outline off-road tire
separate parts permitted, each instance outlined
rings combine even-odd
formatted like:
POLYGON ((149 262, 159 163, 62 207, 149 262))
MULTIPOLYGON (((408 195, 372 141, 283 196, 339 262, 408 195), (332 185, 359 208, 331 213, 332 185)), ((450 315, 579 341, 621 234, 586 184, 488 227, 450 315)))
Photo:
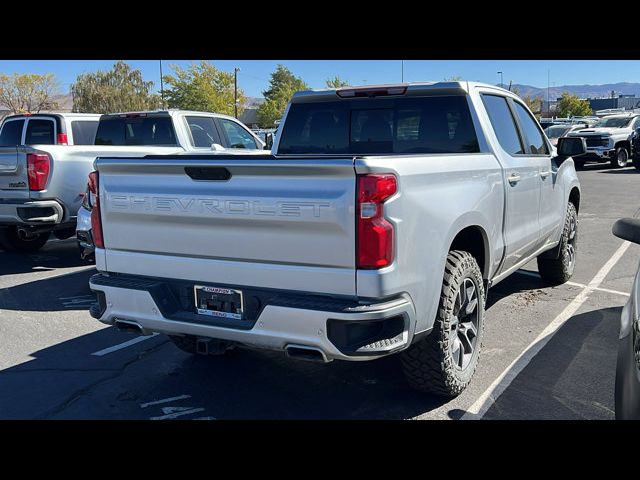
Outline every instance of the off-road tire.
POLYGON ((569 281, 574 271, 577 252, 578 228, 578 217, 576 208, 570 201, 567 206, 567 211, 562 235, 559 246, 559 254, 557 258, 553 258, 544 253, 537 258, 538 270, 543 281, 548 284, 555 285, 559 285, 569 281), (573 247, 573 259, 571 262, 569 247, 570 242, 573 247), (572 222, 575 222, 575 228, 573 236, 571 236, 572 222))
POLYGON ((0 247, 6 251, 20 253, 29 253, 37 251, 45 245, 49 238, 51 233, 48 232, 37 234, 32 238, 34 239, 27 240, 19 234, 17 227, 6 227, 0 229, 0 247))
POLYGON ((409 384, 415 389, 440 396, 451 398, 460 394, 469 384, 477 366, 481 347, 484 324, 485 292, 482 274, 474 257, 466 251, 453 250, 449 252, 446 263, 438 310, 432 332, 400 354, 402 368, 409 384), (451 339, 454 306, 461 286, 466 277, 471 279, 476 287, 477 295, 478 323, 475 349, 467 366, 462 370, 455 365, 453 354, 453 343, 451 339))
POLYGON ((627 166, 629 158, 629 154, 628 150, 624 147, 618 147, 615 151, 614 157, 611 158, 610 163, 613 168, 623 168, 627 166), (623 158, 627 160, 622 161, 623 158))

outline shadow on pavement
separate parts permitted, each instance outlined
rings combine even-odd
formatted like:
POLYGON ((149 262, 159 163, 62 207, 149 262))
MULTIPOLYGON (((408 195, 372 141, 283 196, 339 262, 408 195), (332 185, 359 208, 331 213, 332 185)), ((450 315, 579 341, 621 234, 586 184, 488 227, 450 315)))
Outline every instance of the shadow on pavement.
MULTIPOLYGON (((614 419, 614 392, 619 323, 621 308, 617 307, 591 311, 574 316, 559 329, 547 344, 519 374, 486 413, 483 419, 614 419)), ((459 412, 453 412, 449 414, 459 416, 459 412)))
POLYGON ((640 174, 640 171, 635 168, 631 167, 633 168, 626 168, 620 169, 608 170, 600 172, 600 173, 613 174, 640 174))
POLYGON ((10 252, 0 251, 0 276, 6 275, 27 273, 35 271, 50 271, 59 268, 86 266, 90 264, 81 259, 75 238, 71 238, 63 241, 50 241, 41 249, 35 253, 23 254, 10 252))

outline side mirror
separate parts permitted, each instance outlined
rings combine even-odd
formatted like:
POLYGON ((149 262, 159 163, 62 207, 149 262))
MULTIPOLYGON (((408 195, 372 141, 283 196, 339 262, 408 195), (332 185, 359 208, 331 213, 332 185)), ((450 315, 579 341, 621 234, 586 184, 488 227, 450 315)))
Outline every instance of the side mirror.
POLYGON ((629 241, 633 243, 640 244, 640 219, 628 218, 624 218, 615 222, 612 229, 612 233, 617 237, 629 241))
POLYGON ((559 137, 556 148, 557 150, 557 155, 556 162, 560 164, 570 157, 574 157, 586 154, 586 140, 582 137, 559 137))
POLYGON ((215 143, 211 145, 211 150, 218 151, 224 151, 225 149, 222 145, 215 143))
POLYGON ((273 133, 266 133, 265 136, 265 144, 266 144, 264 148, 266 150, 271 150, 271 149, 273 145, 274 138, 273 137, 273 133))

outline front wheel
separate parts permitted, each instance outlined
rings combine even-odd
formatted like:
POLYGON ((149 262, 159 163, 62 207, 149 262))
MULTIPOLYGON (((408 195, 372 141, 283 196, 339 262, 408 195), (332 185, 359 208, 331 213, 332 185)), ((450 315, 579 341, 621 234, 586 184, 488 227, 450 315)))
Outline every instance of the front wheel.
POLYGON ((417 390, 451 398, 460 394, 469 384, 478 364, 484 323, 485 292, 481 271, 474 257, 468 251, 449 251, 446 263, 438 310, 432 332, 425 338, 419 341, 400 354, 402 367, 409 384, 417 390))
POLYGON ((0 247, 9 252, 27 253, 34 252, 43 247, 50 237, 51 232, 35 233, 29 231, 29 230, 13 226, 0 229, 0 247))
POLYGON ((568 281, 571 277, 575 268, 577 249, 578 227, 578 220, 577 211, 575 207, 572 203, 568 203, 566 217, 562 235, 559 246, 559 253, 557 257, 551 256, 545 252, 537 258, 538 269, 541 277, 547 283, 554 285, 562 284, 568 281))
POLYGON ((629 157, 629 153, 625 147, 618 147, 615 152, 614 156, 611 160, 611 164, 613 168, 623 168, 627 166, 628 161, 629 157))

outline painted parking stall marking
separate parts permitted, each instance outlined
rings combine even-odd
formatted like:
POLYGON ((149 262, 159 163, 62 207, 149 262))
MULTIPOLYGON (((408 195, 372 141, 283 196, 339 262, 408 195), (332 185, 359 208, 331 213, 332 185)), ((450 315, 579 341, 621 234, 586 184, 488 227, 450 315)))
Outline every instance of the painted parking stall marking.
POLYGON ((153 338, 158 335, 158 333, 154 333, 148 336, 141 336, 111 347, 106 348, 102 350, 93 353, 90 355, 97 356, 103 356, 136 344, 149 339, 153 338))
MULTIPOLYGON (((162 406, 161 409, 162 415, 160 415, 149 417, 150 420, 166 420, 173 419, 205 411, 205 408, 188 406, 162 406)), ((176 396, 144 403, 139 405, 142 409, 152 406, 156 406, 168 403, 176 402, 181 400, 185 400, 191 398, 191 395, 184 394, 182 395, 176 396)), ((196 418, 193 420, 215 420, 215 417, 202 417, 196 418)))

